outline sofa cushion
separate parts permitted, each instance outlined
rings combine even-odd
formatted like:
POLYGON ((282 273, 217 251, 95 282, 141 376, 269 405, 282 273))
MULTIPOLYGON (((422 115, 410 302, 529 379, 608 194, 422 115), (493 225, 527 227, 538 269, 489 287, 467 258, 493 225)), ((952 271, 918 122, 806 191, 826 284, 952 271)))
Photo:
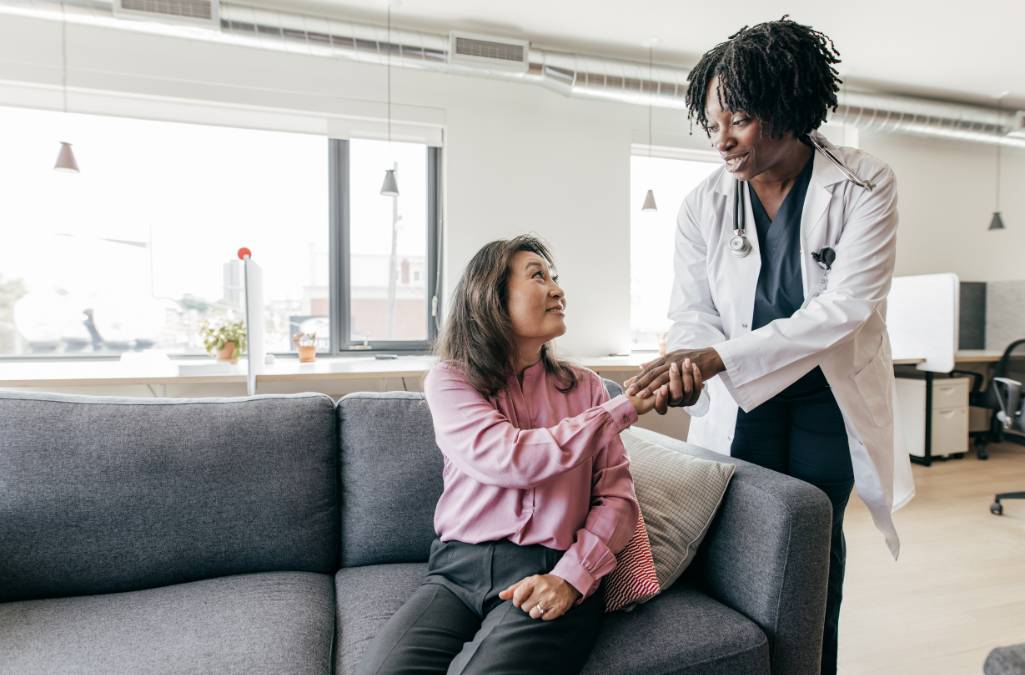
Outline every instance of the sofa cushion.
POLYGON ((303 572, 270 572, 217 578, 147 590, 111 594, 24 601, 0 604, 0 672, 24 675, 67 673, 108 675, 112 673, 202 673, 301 673, 330 673, 334 622, 333 585, 331 575, 303 572))
POLYGON ((337 439, 333 401, 328 396, 313 394, 221 399, 134 399, 0 391, 0 512, 0 601, 125 591, 228 575, 285 569, 333 573, 337 568, 338 517, 337 490, 337 439))
MULTIPOLYGON (((594 675, 618 674, 659 675, 671 673, 694 675, 717 675, 729 673, 751 675, 769 673, 768 641, 761 629, 742 615, 681 582, 666 592, 631 612, 606 615, 602 631, 583 673, 594 675)), ((426 564, 385 564, 343 569, 335 575, 337 612, 335 667, 339 675, 354 673, 359 661, 376 632, 419 585, 426 571, 426 564)))
POLYGON ((427 569, 426 563, 398 563, 366 566, 340 569, 335 576, 336 622, 335 671, 338 675, 355 673, 360 660, 377 631, 401 606, 422 581, 427 569))
POLYGON ((422 393, 390 392, 386 393, 358 393, 345 396, 338 403, 341 443, 341 562, 343 567, 372 564, 426 561, 435 535, 433 523, 434 509, 443 489, 443 459, 436 445, 432 417, 422 393))
POLYGON ((720 603, 692 587, 678 582, 668 590, 630 612, 606 615, 602 632, 583 671, 584 675, 603 675, 607 673, 635 673, 639 675, 737 675, 768 675, 770 671, 768 638, 759 627, 740 613, 720 603))

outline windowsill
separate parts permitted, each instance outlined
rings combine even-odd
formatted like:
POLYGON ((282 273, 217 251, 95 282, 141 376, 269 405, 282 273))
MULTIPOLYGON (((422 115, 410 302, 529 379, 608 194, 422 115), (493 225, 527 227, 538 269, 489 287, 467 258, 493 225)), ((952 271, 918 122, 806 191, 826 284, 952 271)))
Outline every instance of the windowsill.
MULTIPOLYGON (((16 361, 0 362, 0 388, 96 385, 245 384, 248 367, 243 359, 235 364, 218 363, 209 357, 187 357, 155 362, 124 362, 117 360, 84 360, 16 361)), ((378 358, 372 353, 338 356, 319 356, 314 363, 299 363, 297 357, 277 356, 273 364, 265 365, 256 376, 257 383, 406 378, 421 377, 437 362, 437 358, 429 354, 408 354, 386 359, 378 358)), ((570 361, 605 375, 629 375, 637 372, 639 367, 657 357, 657 351, 636 351, 627 355, 564 357, 570 361)), ((996 361, 1002 353, 967 350, 957 352, 957 363, 987 363, 996 361)), ((894 359, 894 365, 912 365, 921 363, 922 359, 894 359)))
MULTIPOLYGON (((153 361, 87 360, 11 361, 0 364, 0 388, 93 385, 213 384, 238 384, 246 381, 247 366, 243 359, 236 364, 219 363, 208 357, 194 357, 153 361)), ((312 363, 299 363, 297 358, 277 357, 274 363, 263 367, 257 375, 257 383, 266 382, 422 377, 438 360, 430 354, 400 355, 391 359, 381 359, 372 354, 339 356, 322 356, 312 363)), ((603 373, 618 372, 635 372, 639 366, 653 358, 653 352, 637 352, 629 355, 596 357, 567 357, 570 361, 603 373)))

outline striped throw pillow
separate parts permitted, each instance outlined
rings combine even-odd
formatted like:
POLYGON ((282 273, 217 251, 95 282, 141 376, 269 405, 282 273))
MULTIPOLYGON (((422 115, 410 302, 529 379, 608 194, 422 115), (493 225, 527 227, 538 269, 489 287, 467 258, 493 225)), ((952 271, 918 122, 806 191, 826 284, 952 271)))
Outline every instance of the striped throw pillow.
POLYGON ((644 602, 659 593, 660 589, 643 515, 639 514, 632 538, 617 557, 617 567, 603 580, 605 612, 614 612, 623 608, 644 602))
MULTIPOLYGON (((721 503, 735 468, 733 464, 702 459, 651 442, 630 430, 625 430, 621 437, 630 460, 630 468, 645 530, 644 543, 645 553, 653 562, 658 590, 649 594, 650 571, 644 566, 643 578, 617 580, 618 587, 639 587, 643 582, 645 590, 634 595, 634 599, 617 607, 629 610, 671 587, 693 560, 721 503)), ((619 554, 633 561, 637 553, 628 551, 634 540, 619 554)), ((632 561, 628 566, 634 569, 642 569, 638 563, 632 561)), ((609 575, 617 575, 618 568, 609 575)), ((610 604, 606 598, 607 612, 610 604)))

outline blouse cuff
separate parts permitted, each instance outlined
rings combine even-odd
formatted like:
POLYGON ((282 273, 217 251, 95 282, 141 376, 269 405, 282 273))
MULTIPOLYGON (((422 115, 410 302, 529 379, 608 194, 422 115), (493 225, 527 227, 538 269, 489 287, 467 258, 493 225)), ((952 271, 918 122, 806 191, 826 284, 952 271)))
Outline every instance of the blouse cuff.
POLYGON ((580 596, 575 603, 580 604, 595 591, 600 580, 594 578, 580 563, 575 560, 570 559, 570 556, 564 556, 549 573, 563 579, 579 592, 580 596))
POLYGON ((600 405, 610 415, 617 433, 622 431, 633 425, 637 421, 638 417, 636 410, 625 394, 622 394, 600 405))

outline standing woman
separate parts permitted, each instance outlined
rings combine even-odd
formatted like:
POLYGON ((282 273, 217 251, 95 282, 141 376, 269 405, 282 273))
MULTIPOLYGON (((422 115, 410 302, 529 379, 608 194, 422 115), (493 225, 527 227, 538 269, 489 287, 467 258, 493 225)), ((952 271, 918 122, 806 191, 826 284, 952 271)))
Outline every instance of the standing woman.
POLYGON ((678 216, 668 355, 648 364, 629 383, 628 393, 652 394, 668 381, 670 365, 691 360, 707 382, 708 415, 692 420, 689 441, 799 478, 822 489, 832 503, 833 518, 821 673, 835 673, 845 551, 841 522, 854 484, 896 559, 900 545, 890 513, 913 497, 909 458, 893 422, 894 379, 884 311, 895 259, 898 189, 890 167, 858 149, 833 146, 816 131, 837 103, 839 55, 828 36, 785 18, 743 29, 705 54, 691 73, 686 99, 689 114, 706 132, 725 164, 687 196, 678 216))

